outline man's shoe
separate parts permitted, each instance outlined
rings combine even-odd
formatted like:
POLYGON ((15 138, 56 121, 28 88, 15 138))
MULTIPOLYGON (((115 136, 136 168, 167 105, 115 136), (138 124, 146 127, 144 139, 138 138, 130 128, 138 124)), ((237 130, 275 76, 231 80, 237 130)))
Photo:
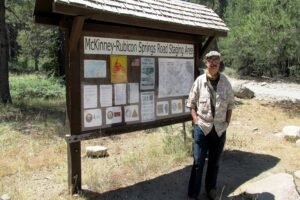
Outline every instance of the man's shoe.
POLYGON ((217 198, 217 190, 216 189, 212 189, 207 193, 209 194, 207 194, 209 199, 212 200, 216 200, 217 198))

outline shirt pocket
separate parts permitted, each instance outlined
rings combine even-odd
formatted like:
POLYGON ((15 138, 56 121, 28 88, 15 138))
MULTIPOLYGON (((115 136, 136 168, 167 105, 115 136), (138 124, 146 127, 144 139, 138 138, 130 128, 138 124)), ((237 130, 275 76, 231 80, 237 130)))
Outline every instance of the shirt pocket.
POLYGON ((207 114, 209 110, 209 97, 200 97, 199 100, 199 109, 202 115, 203 114, 207 114))

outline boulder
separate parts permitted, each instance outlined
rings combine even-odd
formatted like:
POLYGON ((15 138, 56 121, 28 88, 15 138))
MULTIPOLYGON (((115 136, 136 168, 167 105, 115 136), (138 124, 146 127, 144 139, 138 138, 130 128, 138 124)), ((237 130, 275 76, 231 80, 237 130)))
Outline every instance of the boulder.
POLYGON ((294 171, 294 176, 299 179, 300 179, 300 170, 299 170, 295 172, 294 171))
POLYGON ((252 194, 258 198, 255 199, 260 200, 272 200, 276 199, 281 200, 300 200, 300 197, 296 189, 294 182, 293 176, 289 174, 285 173, 281 173, 277 174, 271 175, 270 176, 262 179, 256 182, 250 184, 246 186, 246 188, 245 193, 250 194, 252 194))
POLYGON ((104 157, 108 155, 107 151, 108 149, 107 147, 101 146, 87 146, 86 148, 86 152, 88 157, 104 157))
POLYGON ((296 145, 299 146, 300 146, 300 140, 299 138, 296 142, 296 145))
POLYGON ((10 200, 11 199, 9 195, 7 194, 3 194, 0 198, 0 200, 10 200))
POLYGON ((282 131, 285 137, 286 136, 296 138, 300 138, 300 126, 285 126, 282 131))
POLYGON ((244 84, 238 83, 234 83, 233 86, 234 95, 239 98, 246 99, 250 99, 254 97, 255 96, 253 91, 252 91, 248 88, 244 86, 242 85, 244 84))

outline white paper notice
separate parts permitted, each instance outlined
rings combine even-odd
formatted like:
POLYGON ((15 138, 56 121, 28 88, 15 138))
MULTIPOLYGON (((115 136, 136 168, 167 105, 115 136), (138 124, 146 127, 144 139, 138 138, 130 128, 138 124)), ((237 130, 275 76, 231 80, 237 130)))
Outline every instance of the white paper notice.
POLYGON ((194 81, 194 60, 192 59, 183 59, 159 58, 159 82, 158 97, 160 98, 167 97, 184 96, 188 95, 194 81))
POLYGON ((185 112, 190 112, 190 108, 189 108, 186 106, 188 99, 185 99, 184 108, 185 106, 185 112))
POLYGON ((111 124, 118 123, 122 122, 122 111, 120 106, 116 107, 108 107, 106 110, 106 124, 111 124))
POLYGON ((139 83, 129 83, 128 86, 129 86, 128 91, 128 100, 130 104, 134 103, 138 103, 139 101, 139 83))
POLYGON ((114 84, 114 95, 115 105, 121 105, 126 104, 126 84, 114 84))
POLYGON ((100 106, 103 107, 107 107, 112 106, 112 85, 100 85, 100 106))
POLYGON ((154 111, 154 92, 142 92, 141 95, 141 116, 142 122, 151 121, 155 120, 154 111))
POLYGON ((161 102, 157 102, 156 111, 157 116, 165 116, 169 114, 169 102, 167 101, 159 101, 161 102))
POLYGON ((97 85, 84 85, 84 92, 83 90, 84 98, 84 108, 96 108, 97 106, 98 99, 97 96, 97 85))
POLYGON ((131 105, 129 106, 125 106, 124 108, 125 118, 125 122, 138 121, 139 119, 139 106, 137 105, 131 105))
POLYGON ((182 113, 183 112, 183 108, 182 101, 181 99, 177 99, 175 100, 171 100, 171 104, 172 114, 182 113))
POLYGON ((84 110, 84 126, 85 128, 92 127, 97 127, 102 125, 102 118, 101 109, 87 109, 89 110, 84 110))
POLYGON ((155 58, 150 58, 142 57, 141 60, 141 89, 144 90, 150 89, 154 89, 155 85, 155 58))
POLYGON ((107 73, 106 70, 107 66, 106 65, 106 60, 84 60, 84 78, 105 78, 107 73))

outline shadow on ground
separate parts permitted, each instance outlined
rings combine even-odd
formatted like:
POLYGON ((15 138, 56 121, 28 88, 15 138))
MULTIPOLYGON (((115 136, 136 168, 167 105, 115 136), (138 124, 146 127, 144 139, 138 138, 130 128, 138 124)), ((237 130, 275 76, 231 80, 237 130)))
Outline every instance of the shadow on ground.
POLYGON ((236 200, 234 199, 247 200, 275 200, 275 196, 273 194, 266 192, 262 192, 264 193, 253 194, 243 193, 237 196, 234 196, 230 198, 234 200, 236 200))
MULTIPOLYGON (((187 191, 187 186, 191 168, 191 165, 180 170, 154 178, 154 179, 138 183, 134 185, 103 193, 98 193, 90 191, 83 191, 83 195, 86 199, 97 200, 183 200, 187 199, 186 195, 187 191)), ((275 166, 279 162, 278 158, 268 155, 249 153, 251 152, 244 152, 235 150, 233 151, 224 151, 223 160, 220 171, 218 184, 219 188, 219 194, 222 194, 222 200, 227 199, 242 200, 255 199, 255 195, 250 195, 254 197, 254 198, 249 197, 249 195, 242 195, 230 198, 227 196, 242 184, 251 179, 275 166)), ((267 193, 269 194, 263 194, 265 198, 259 198, 262 200, 274 200, 274 195, 267 193)), ((202 200, 208 200, 202 190, 200 198, 202 200)), ((256 196, 264 197, 262 195, 258 194, 256 196)))

